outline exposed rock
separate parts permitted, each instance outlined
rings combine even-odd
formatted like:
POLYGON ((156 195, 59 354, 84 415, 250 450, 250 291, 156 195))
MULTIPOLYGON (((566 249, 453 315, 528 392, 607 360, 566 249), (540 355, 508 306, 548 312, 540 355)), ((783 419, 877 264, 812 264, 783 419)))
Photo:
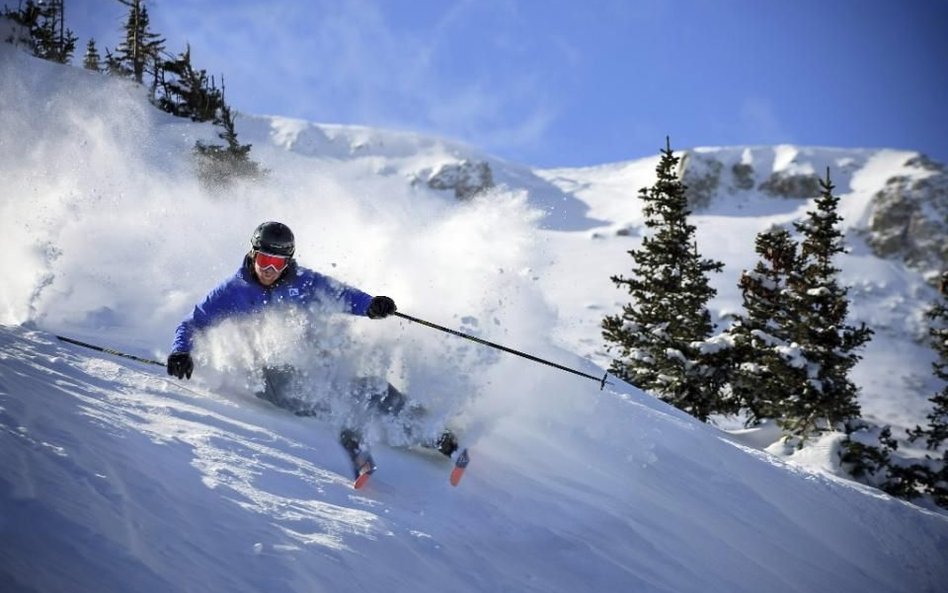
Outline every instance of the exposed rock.
POLYGON ((484 161, 475 162, 464 160, 462 162, 443 165, 427 179, 427 186, 436 190, 453 190, 456 198, 460 200, 466 200, 493 187, 494 185, 492 172, 488 163, 484 161))
POLYGON ((755 180, 754 169, 752 165, 745 163, 735 163, 732 168, 732 175, 735 188, 741 190, 748 190, 753 188, 755 180))
POLYGON ((724 165, 718 160, 710 156, 699 153, 685 152, 679 164, 678 175, 679 180, 687 187, 686 194, 690 209, 697 210, 708 206, 720 187, 721 173, 724 165))
POLYGON ((942 172, 946 171, 946 167, 944 164, 934 161, 924 154, 919 154, 906 161, 905 165, 908 166, 936 172, 942 172))
POLYGON ((778 197, 808 199, 820 195, 819 177, 813 174, 775 172, 759 186, 759 191, 778 197))
POLYGON ((943 171, 922 179, 904 176, 895 177, 888 180, 885 187, 874 195, 871 206, 866 241, 876 255, 888 258, 900 257, 910 267, 933 279, 937 279, 948 264, 948 174, 941 165, 928 161, 925 169, 943 171))
POLYGON ((751 164, 739 162, 733 164, 730 168, 730 177, 725 169, 727 161, 722 161, 715 155, 696 152, 685 152, 679 166, 678 177, 687 187, 687 195, 690 208, 694 210, 707 207, 713 199, 724 191, 732 194, 739 191, 745 191, 753 189, 755 184, 755 170, 751 164))

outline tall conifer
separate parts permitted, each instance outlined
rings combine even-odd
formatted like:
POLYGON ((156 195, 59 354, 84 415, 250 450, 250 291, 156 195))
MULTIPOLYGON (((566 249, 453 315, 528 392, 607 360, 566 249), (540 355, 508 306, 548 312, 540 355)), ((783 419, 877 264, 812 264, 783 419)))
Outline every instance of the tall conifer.
POLYGON ((164 61, 159 86, 162 95, 156 98, 157 106, 167 112, 180 117, 188 117, 194 121, 215 121, 220 115, 220 110, 224 106, 222 90, 216 88, 212 80, 208 78, 205 70, 196 70, 191 63, 190 46, 186 50, 173 59, 164 61))
POLYGON ((164 40, 158 34, 151 32, 147 8, 142 0, 117 0, 122 4, 128 7, 129 11, 124 29, 125 37, 116 50, 114 57, 110 54, 110 59, 114 59, 114 63, 108 64, 111 72, 129 76, 140 83, 144 83, 144 75, 150 65, 154 75, 160 66, 160 55, 164 47, 164 40))
POLYGON ((251 144, 239 144, 234 117, 230 108, 225 102, 222 87, 220 106, 214 119, 214 124, 222 128, 217 137, 226 142, 225 146, 211 145, 198 141, 195 146, 199 176, 209 187, 225 187, 236 178, 258 178, 266 172, 250 157, 251 144))
POLYGON ((91 70, 96 72, 100 72, 102 68, 101 63, 101 58, 95 43, 94 39, 90 39, 87 44, 86 51, 83 60, 83 67, 88 70, 91 70))
POLYGON ((65 10, 63 0, 48 0, 41 2, 29 0, 17 11, 6 9, 3 15, 11 18, 14 22, 20 25, 28 32, 30 45, 34 55, 40 58, 60 63, 68 63, 74 52, 77 38, 73 32, 65 27, 65 10))
MULTIPOLYGON (((910 431, 910 437, 913 441, 925 436, 927 449, 936 450, 948 439, 948 272, 943 272, 941 282, 941 300, 933 305, 926 315, 930 321, 929 334, 932 346, 939 358, 933 363, 933 370, 935 377, 943 383, 941 390, 932 396, 929 401, 934 405, 932 411, 927 417, 929 423, 926 428, 916 427, 915 431, 910 431)), ((944 485, 948 488, 948 482, 944 485)))
POLYGON ((794 302, 795 329, 793 339, 801 346, 806 372, 806 379, 795 396, 785 404, 783 416, 790 433, 804 437, 818 430, 839 428, 840 424, 859 417, 858 389, 849 376, 851 369, 862 358, 856 351, 871 339, 872 331, 863 324, 857 328, 846 323, 849 308, 848 288, 841 286, 838 279, 839 269, 834 264, 834 256, 845 252, 843 235, 838 226, 842 219, 838 212, 839 198, 833 194, 834 187, 827 168, 826 180, 820 179, 821 195, 815 200, 815 209, 807 212, 805 219, 793 226, 802 234, 800 274, 791 285, 794 302))
POLYGON ((606 316, 601 322, 608 351, 616 353, 609 371, 620 377, 703 420, 711 414, 724 411, 719 396, 722 381, 706 359, 704 345, 714 329, 706 304, 716 292, 708 283, 707 273, 720 271, 724 264, 699 257, 694 237, 696 228, 687 221, 689 213, 685 186, 676 175, 678 160, 667 141, 656 171, 658 177, 653 187, 640 189, 639 196, 644 203, 645 226, 653 232, 644 238, 640 249, 629 251, 634 263, 631 277, 613 276, 612 281, 629 292, 632 299, 617 315, 606 316))
POLYGON ((726 333, 734 344, 732 359, 736 367, 731 374, 730 382, 732 391, 747 413, 749 423, 753 424, 765 419, 780 418, 782 402, 791 400, 807 377, 799 347, 793 340, 794 321, 789 287, 796 277, 799 259, 796 244, 786 229, 775 227, 760 233, 756 239, 756 251, 760 258, 753 271, 743 273, 739 281, 745 314, 738 316, 726 333))

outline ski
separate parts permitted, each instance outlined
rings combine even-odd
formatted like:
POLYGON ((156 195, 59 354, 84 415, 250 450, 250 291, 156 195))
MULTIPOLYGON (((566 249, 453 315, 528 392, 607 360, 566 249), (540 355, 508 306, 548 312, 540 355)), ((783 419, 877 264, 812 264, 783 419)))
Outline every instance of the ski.
POLYGON ((367 451, 359 451, 352 459, 355 478, 353 485, 354 489, 360 489, 364 487, 372 473, 374 473, 377 468, 372 458, 371 454, 367 451))
POLYGON ((451 472, 449 480, 452 486, 457 486, 459 483, 470 461, 470 457, 467 448, 463 448, 459 453, 454 462, 454 466, 451 472))
MULTIPOLYGON (((354 489, 362 489, 368 482, 370 477, 377 469, 371 454, 368 449, 361 446, 353 433, 345 430, 341 436, 340 441, 349 456, 353 471, 354 479, 353 485, 354 489)), ((453 459, 453 465, 449 480, 452 486, 458 485, 470 461, 470 456, 467 448, 460 449, 456 456, 448 454, 455 452, 443 447, 443 439, 429 447, 437 450, 453 459)), ((456 440, 452 437, 452 449, 457 450, 456 440)))
POLYGON ((377 468, 369 450, 361 445, 361 436, 358 432, 351 429, 343 429, 340 434, 339 441, 349 457, 352 466, 354 477, 353 488, 360 489, 364 487, 370 476, 377 468))

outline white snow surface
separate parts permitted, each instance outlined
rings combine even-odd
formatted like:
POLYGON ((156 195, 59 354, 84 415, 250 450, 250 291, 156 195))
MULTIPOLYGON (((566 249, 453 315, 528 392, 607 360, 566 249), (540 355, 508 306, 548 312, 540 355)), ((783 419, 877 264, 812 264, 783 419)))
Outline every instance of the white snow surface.
MULTIPOLYGON (((452 142, 417 135, 261 117, 240 117, 237 131, 269 173, 265 180, 208 193, 195 178, 188 152, 197 139, 214 140, 214 129, 161 114, 149 105, 143 87, 69 67, 51 65, 0 44, 0 216, 7 263, 0 293, 0 586, 4 592, 109 591, 169 592, 361 591, 914 592, 945 592, 948 575, 948 516, 838 478, 832 437, 798 453, 781 451, 772 429, 728 432, 696 421, 620 380, 606 386, 401 320, 333 319, 311 327, 306 320, 270 318, 259 324, 225 324, 198 343, 196 375, 190 383, 168 378, 161 368, 59 342, 63 335, 163 361, 177 324, 208 290, 237 268, 255 225, 268 218, 288 222, 297 234, 299 262, 374 293, 392 295, 402 311, 599 376, 607 363, 597 323, 625 301, 608 276, 627 272, 643 228, 636 191, 652 181, 656 157, 583 169, 533 170, 452 142), (300 418, 253 397, 248 367, 256 356, 317 364, 342 351, 348 364, 391 369, 388 378, 431 409, 431 428, 448 421, 472 450, 473 461, 459 488, 448 485, 449 462, 436 454, 388 445, 379 426, 370 433, 379 470, 364 490, 354 491, 333 420, 300 418), (413 182, 417 173, 463 158, 489 161, 499 188, 466 204, 413 182)), ((855 374, 867 417, 904 429, 925 421, 933 354, 916 341, 924 327, 921 312, 935 295, 916 272, 877 258, 851 233, 852 254, 840 258, 844 282, 853 286, 854 316, 878 330, 855 374)), ((739 310, 738 274, 754 264, 753 236, 772 223, 788 223, 807 210, 807 203, 745 191, 722 195, 694 216, 701 252, 728 265, 715 282, 714 315, 739 310)), ((772 163, 772 170, 817 171, 837 163, 847 229, 863 226, 868 199, 889 176, 917 174, 904 164, 914 153, 782 147, 702 148, 726 162, 772 163)))

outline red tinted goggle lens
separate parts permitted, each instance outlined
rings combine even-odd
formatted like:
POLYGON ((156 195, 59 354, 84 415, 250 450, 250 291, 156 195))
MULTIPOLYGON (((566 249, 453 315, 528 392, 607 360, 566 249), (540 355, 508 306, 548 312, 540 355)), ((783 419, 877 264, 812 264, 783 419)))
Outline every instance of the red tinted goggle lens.
POLYGON ((262 269, 272 267, 279 272, 284 270, 288 264, 289 258, 290 257, 273 255, 261 252, 255 252, 255 264, 259 266, 262 269))

